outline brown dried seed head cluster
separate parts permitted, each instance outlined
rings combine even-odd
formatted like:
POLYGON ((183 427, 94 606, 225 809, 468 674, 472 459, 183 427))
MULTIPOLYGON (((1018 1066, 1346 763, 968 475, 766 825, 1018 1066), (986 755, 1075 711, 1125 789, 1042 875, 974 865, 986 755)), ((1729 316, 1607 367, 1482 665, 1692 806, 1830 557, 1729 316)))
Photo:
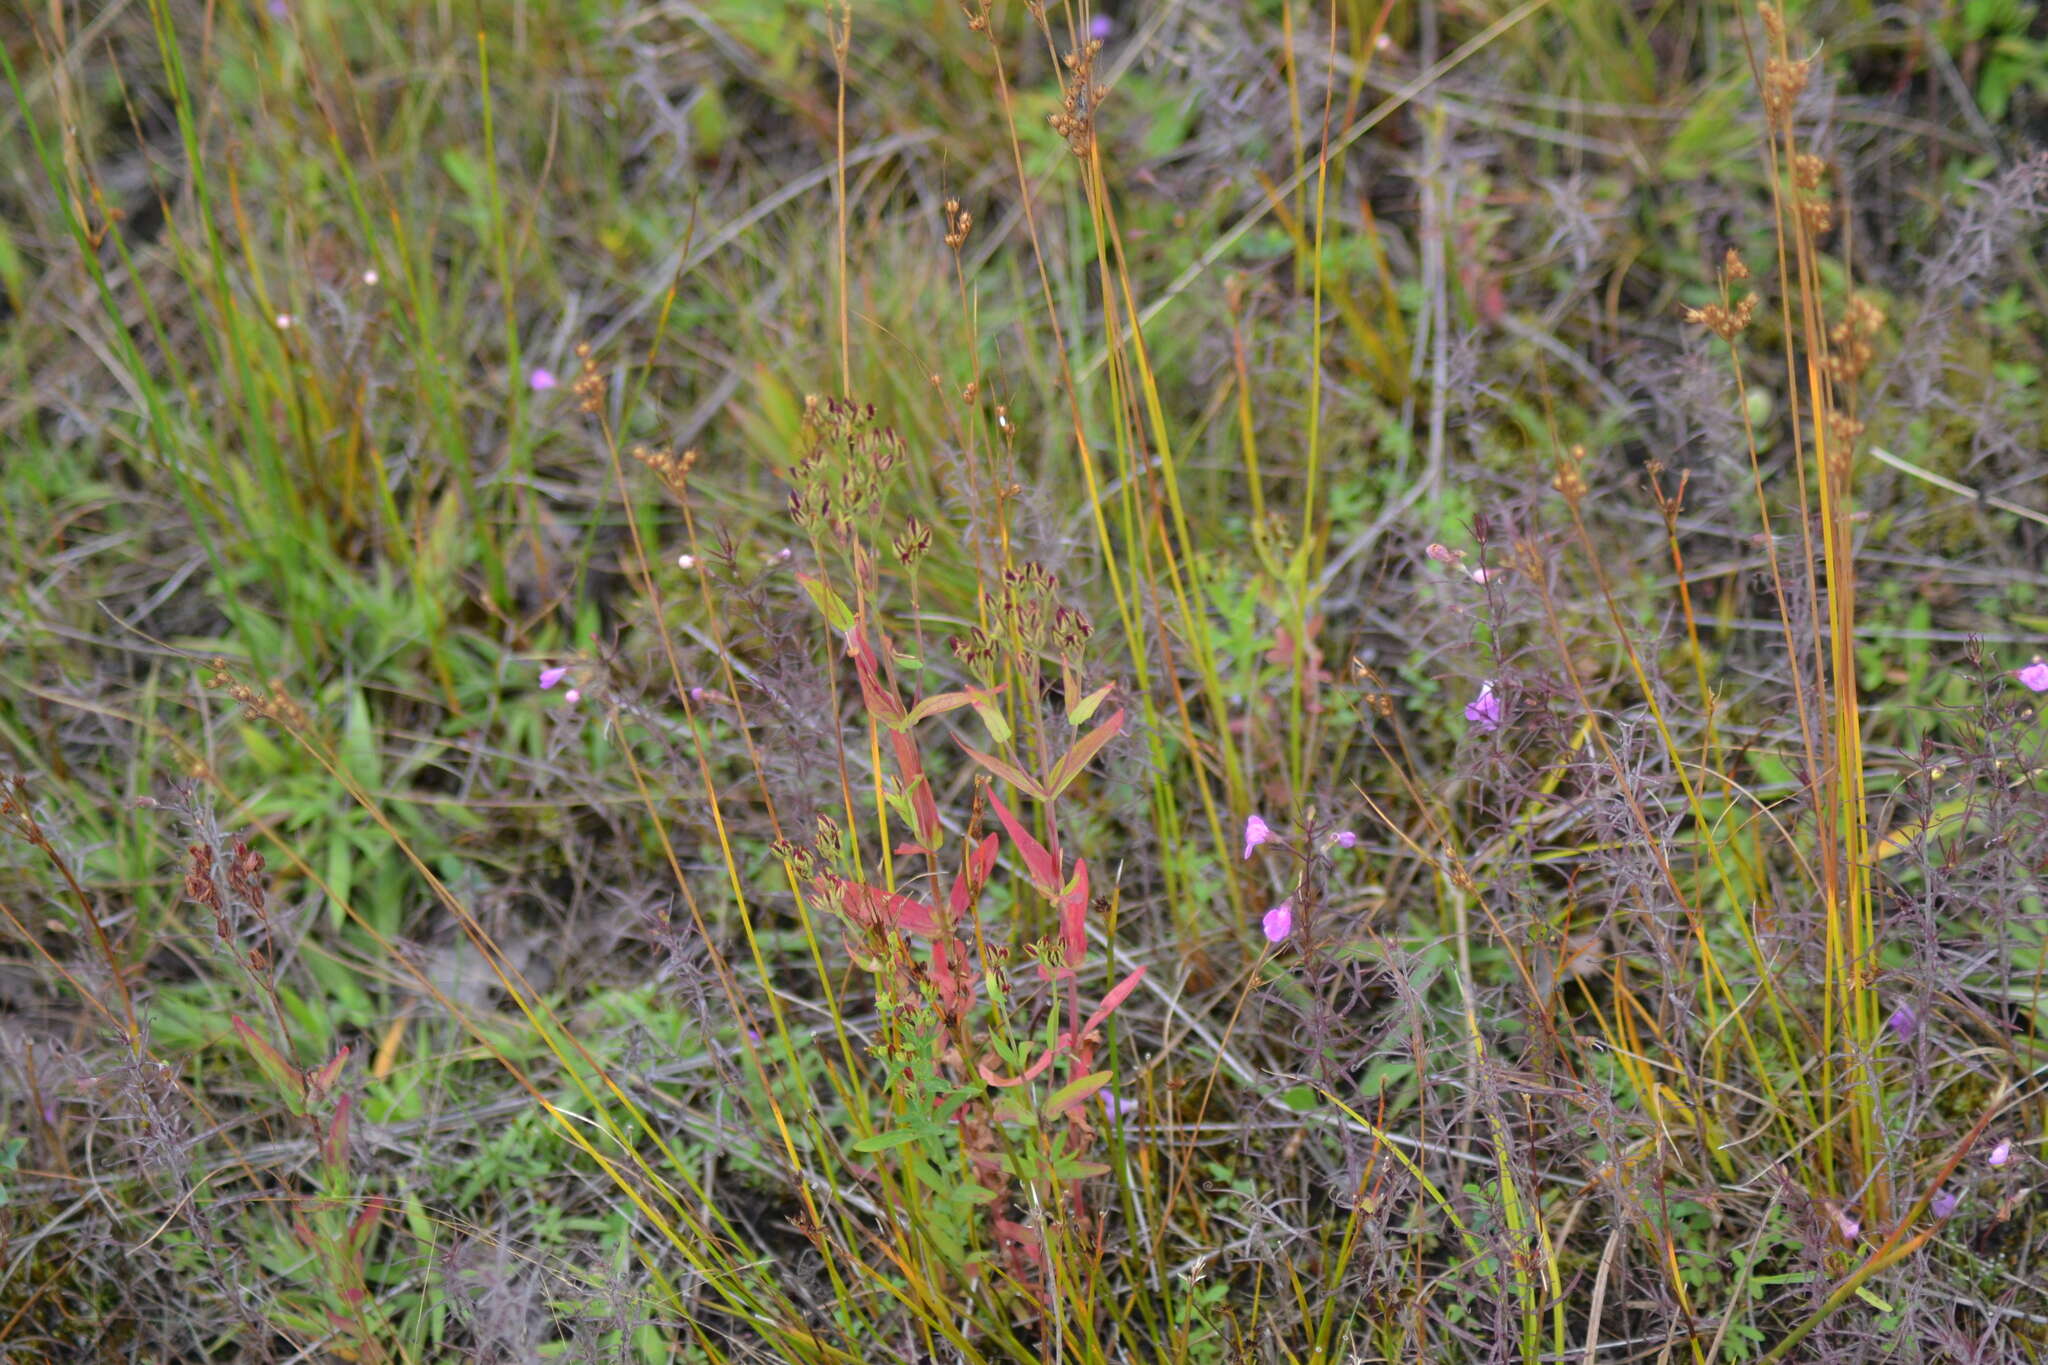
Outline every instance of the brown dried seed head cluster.
POLYGON ((1797 207, 1806 231, 1812 236, 1819 237, 1832 229, 1832 206, 1826 199, 1818 198, 1801 199, 1797 207))
POLYGON ((292 729, 304 729, 310 719, 304 709, 284 691, 281 680, 272 679, 266 694, 237 679, 226 659, 217 657, 211 660, 206 686, 222 691, 243 707, 245 716, 251 719, 268 719, 292 729))
POLYGON ((1818 189, 1825 174, 1826 164, 1822 158, 1812 153, 1799 153, 1793 159, 1792 164, 1794 183, 1800 190, 1811 191, 1818 189))
POLYGON ((1851 299, 1842 320, 1829 330, 1830 352, 1825 363, 1829 377, 1838 387, 1852 384, 1867 370, 1874 357, 1872 342, 1886 321, 1886 315, 1876 304, 1866 298, 1851 299))
POLYGON ((956 252, 964 247, 974 222, 971 212, 961 207, 958 201, 949 199, 944 206, 946 225, 944 241, 948 248, 956 252))
POLYGON ((1551 485, 1570 503, 1575 505, 1583 499, 1587 491, 1587 485, 1581 468, 1587 453, 1582 445, 1573 445, 1559 462, 1551 485))
POLYGON ((1049 123, 1077 157, 1086 157, 1093 145, 1095 115, 1104 92, 1094 81, 1095 62, 1103 47, 1101 40, 1092 39, 1080 48, 1065 55, 1064 62, 1069 72, 1061 109, 1048 116, 1049 123))
POLYGON ((1724 276, 1729 280, 1745 280, 1751 277, 1751 271, 1733 246, 1726 249, 1723 265, 1724 276))
POLYGON ((598 368, 589 343, 580 343, 576 348, 575 353, 580 363, 580 372, 572 389, 584 414, 595 415, 601 410, 606 390, 606 382, 598 368))
POLYGON ((644 444, 632 448, 631 454, 634 459, 658 475, 671 490, 680 497, 686 490, 688 477, 700 457, 695 449, 685 450, 679 455, 668 449, 650 451, 644 444))
POLYGON ((1686 322, 1703 326, 1725 341, 1731 341, 1749 326, 1753 319, 1758 303, 1757 295, 1749 294, 1732 307, 1714 304, 1701 308, 1686 308, 1683 315, 1686 322))
POLYGON ((1377 673, 1361 659, 1354 656, 1351 662, 1351 669, 1354 680, 1362 686, 1362 700, 1367 709, 1382 719, 1390 717, 1393 711, 1393 699, 1391 693, 1377 673))
POLYGON ((1762 96, 1766 112, 1774 126, 1782 128, 1788 125, 1791 113, 1809 81, 1811 67, 1808 61, 1772 57, 1766 60, 1762 88, 1762 96))

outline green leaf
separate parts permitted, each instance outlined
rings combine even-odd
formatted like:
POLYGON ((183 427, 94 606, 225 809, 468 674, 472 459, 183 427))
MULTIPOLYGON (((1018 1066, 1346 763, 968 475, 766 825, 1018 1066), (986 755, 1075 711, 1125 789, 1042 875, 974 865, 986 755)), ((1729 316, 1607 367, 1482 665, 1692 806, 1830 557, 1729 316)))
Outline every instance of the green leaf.
POLYGON ((1080 1077, 1059 1088, 1043 1102, 1042 1111, 1047 1117, 1056 1117, 1078 1102, 1085 1100, 1106 1086, 1112 1077, 1112 1072, 1103 1070, 1080 1077))
POLYGON ((305 1095, 304 1076, 283 1054, 237 1015, 231 1021, 233 1030, 264 1074, 278 1092, 280 1097, 294 1113, 302 1112, 305 1095))
POLYGON ((1114 689, 1115 685, 1112 681, 1104 684, 1072 705, 1067 713, 1067 717, 1072 725, 1079 726, 1085 723, 1114 689))
POLYGON ((854 624, 854 617, 843 601, 822 577, 799 572, 796 576, 833 630, 844 632, 854 624))
POLYGON ((898 1129, 857 1139, 850 1148, 857 1153, 870 1154, 895 1149, 917 1140, 919 1133, 910 1129, 898 1129))
POLYGON ((976 714, 982 721, 993 743, 999 745, 1008 743, 1014 733, 1000 709, 984 698, 976 700, 973 704, 976 714))
POLYGON ((1047 800, 1054 799, 1076 780, 1087 765, 1108 741, 1119 732, 1126 712, 1120 709, 1074 744, 1058 762, 1046 784, 1047 800))

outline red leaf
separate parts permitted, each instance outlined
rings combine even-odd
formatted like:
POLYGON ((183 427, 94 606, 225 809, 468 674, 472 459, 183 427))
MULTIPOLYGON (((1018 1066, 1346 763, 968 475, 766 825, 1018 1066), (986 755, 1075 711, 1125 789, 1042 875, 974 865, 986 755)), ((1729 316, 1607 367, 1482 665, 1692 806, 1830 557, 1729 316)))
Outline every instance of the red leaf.
POLYGON ((940 927, 936 912, 929 906, 913 897, 900 893, 891 893, 842 879, 838 882, 844 893, 844 902, 849 917, 862 925, 887 927, 903 933, 929 938, 939 933, 940 927))
POLYGON ((1120 708, 1106 720, 1074 744, 1055 766, 1046 784, 1046 800, 1055 798, 1078 778, 1087 765, 1110 739, 1119 732, 1126 713, 1120 708))
POLYGON ((1084 859, 1077 859, 1073 878, 1063 894, 1061 902, 1061 924, 1067 963, 1077 966, 1086 954, 1085 920, 1089 904, 1089 879, 1084 859))
POLYGON ((926 849, 937 847, 942 831, 936 805, 922 768, 921 759, 915 742, 907 733, 891 732, 890 739, 898 769, 910 801, 919 837, 926 849))
POLYGON ((955 741, 971 758, 989 771, 1026 793, 1041 800, 1045 799, 1043 789, 1036 780, 1009 763, 977 750, 955 735, 955 741))
POLYGON ((307 1076, 307 1083, 315 1096, 323 1098, 332 1089, 339 1079, 350 1051, 345 1045, 329 1062, 307 1076))
POLYGON ((1066 1040, 1064 1034, 1060 1046, 1047 1049, 1045 1053, 1018 1076, 1013 1078, 1002 1078, 991 1070, 985 1058, 977 1064, 983 1081, 999 1088, 1011 1088, 1034 1079, 1047 1069, 1064 1048, 1066 1040))
POLYGON ((881 677, 877 658, 867 643, 861 628, 857 625, 847 631, 847 655, 853 659, 857 676, 867 707, 871 713, 893 728, 904 721, 905 713, 900 702, 881 677))
POLYGON ((1128 997, 1143 977, 1147 969, 1141 965, 1109 992, 1079 1033, 1083 1037, 1095 1032, 1128 997))
POLYGON ((991 799, 1001 822, 1025 860, 1028 874, 1036 887, 1048 897, 1057 895, 1061 880, 1058 860, 1021 824, 998 797, 991 793, 991 799))
POLYGON ((321 1143, 321 1155, 324 1163, 331 1167, 340 1168, 346 1165, 348 1149, 348 1134, 353 1096, 344 1096, 338 1104, 321 1143))
POLYGON ((941 935, 933 939, 931 954, 931 976, 939 996, 941 1007, 947 1015, 958 1019, 974 1004, 974 979, 964 951, 954 952, 949 936, 941 935))
POLYGON ((990 833, 968 855, 962 873, 954 879, 949 892, 949 907, 956 920, 967 914, 975 897, 986 882, 992 869, 997 849, 998 837, 990 833))

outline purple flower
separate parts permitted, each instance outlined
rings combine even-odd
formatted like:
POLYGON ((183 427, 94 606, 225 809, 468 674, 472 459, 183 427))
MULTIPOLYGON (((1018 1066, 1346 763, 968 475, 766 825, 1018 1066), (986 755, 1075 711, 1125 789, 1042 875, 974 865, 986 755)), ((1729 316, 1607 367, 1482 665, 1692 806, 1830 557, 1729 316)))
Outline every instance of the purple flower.
POLYGON ((1259 814, 1253 814, 1248 817, 1245 825, 1243 858, 1249 859, 1256 848, 1267 843, 1276 842, 1276 838, 1267 822, 1259 814))
POLYGON ((554 373, 546 368, 536 367, 529 372, 528 380, 529 388, 535 392, 543 392, 557 388, 558 380, 554 373))
POLYGON ((1098 1097, 1111 1119, 1125 1118, 1136 1112, 1140 1102, 1135 1098, 1126 1099, 1118 1096, 1112 1091, 1106 1088, 1098 1093, 1098 1097))
POLYGON ((1265 913, 1262 919, 1263 932, 1270 943, 1279 944, 1290 936, 1293 928, 1293 907, 1291 901, 1284 901, 1265 913))
POLYGON ((1917 1026, 1917 1014, 1909 1002, 1901 1002, 1890 1015, 1887 1020, 1887 1025, 1901 1041, 1909 1041, 1917 1026))
POLYGON ((1861 1230, 1860 1221, 1845 1211, 1837 1214, 1837 1226, 1845 1242, 1853 1243, 1858 1239, 1861 1230))
POLYGON ((1987 1157, 1988 1164, 1994 1167, 2003 1167, 2009 1163, 2012 1155, 2010 1140, 2001 1140, 1994 1147, 1987 1157))
POLYGON ((1496 731, 1500 726, 1502 719, 1502 706, 1491 679, 1483 682, 1477 695, 1464 709, 1465 718, 1472 726, 1475 733, 1486 734, 1496 731))
POLYGON ((1114 30, 1114 23, 1107 15, 1097 14, 1092 17, 1090 24, 1090 37, 1096 40, 1106 40, 1111 36, 1114 30))
POLYGON ((2048 692, 2048 662, 2037 656, 2031 663, 2013 672, 2013 676, 2031 691, 2037 693, 2048 692))
POLYGON ((1955 1211, 1960 1201, 1959 1196, 1951 1190, 1944 1188, 1936 1193, 1930 1203, 1930 1211, 1934 1218, 1944 1220, 1950 1217, 1955 1211))
POLYGON ((1329 841, 1332 846, 1347 849, 1355 847, 1358 841, 1358 836, 1350 829, 1337 830, 1331 837, 1329 841))
POLYGON ((565 666, 556 666, 543 669, 539 675, 539 687, 543 690, 549 690, 555 687, 567 674, 570 670, 565 666))

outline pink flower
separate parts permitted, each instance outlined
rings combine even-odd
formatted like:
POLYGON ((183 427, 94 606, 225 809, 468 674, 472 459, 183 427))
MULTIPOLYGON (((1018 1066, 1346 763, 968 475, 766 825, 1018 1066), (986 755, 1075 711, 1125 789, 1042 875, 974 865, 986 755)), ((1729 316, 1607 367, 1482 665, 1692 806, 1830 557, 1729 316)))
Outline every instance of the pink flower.
POLYGON ((1847 1212, 1842 1212, 1837 1215, 1837 1226, 1844 1240, 1851 1243, 1855 1242, 1859 1236, 1861 1231, 1859 1221, 1847 1212))
POLYGON ((1291 901, 1284 901, 1265 913, 1262 919, 1262 929, 1269 943, 1279 944, 1290 936, 1293 928, 1293 909, 1291 901))
POLYGON ((1910 1003, 1902 1002, 1890 1015, 1887 1020, 1887 1025, 1901 1041, 1909 1040, 1917 1027, 1917 1015, 1910 1003))
POLYGON ((1935 1194, 1930 1203, 1930 1211, 1936 1219, 1947 1219, 1954 1213, 1960 1201, 1960 1197, 1954 1192, 1945 1188, 1935 1194))
POLYGON ((1464 715, 1476 733, 1483 734, 1493 733, 1500 727, 1502 719, 1502 707, 1491 680, 1483 682, 1478 694, 1464 709, 1464 715))
POLYGON ((556 686, 567 674, 570 670, 565 666, 557 666, 543 669, 539 675, 539 687, 543 690, 549 690, 556 686))
POLYGON ((2031 663, 2013 672, 2013 676, 2031 691, 2037 693, 2048 692, 2048 662, 2037 656, 2031 663))
POLYGON ((1506 572, 1506 568, 1492 567, 1481 567, 1472 570, 1469 575, 1475 584, 1483 586, 1506 572))
POLYGON ((1135 1098, 1123 1098, 1106 1088, 1097 1094, 1109 1117, 1115 1119, 1128 1117, 1137 1111, 1140 1102, 1135 1098))
POLYGON ((1447 566, 1456 566, 1463 558, 1463 554, 1440 543, 1432 542, 1425 550, 1427 557, 1434 561, 1447 566))
POLYGON ((1249 859, 1256 848, 1267 843, 1277 842, 1276 837, 1267 822, 1259 814, 1253 814, 1248 817, 1245 825, 1243 858, 1249 859))
POLYGON ((554 373, 546 368, 536 367, 529 372, 528 380, 529 388, 535 392, 544 392, 557 388, 558 380, 554 373))
POLYGON ((579 689, 571 687, 564 694, 564 703, 570 706, 574 706, 580 702, 582 695, 579 689))
POLYGON ((2012 1153, 2010 1140, 2001 1140, 1994 1147, 1987 1157, 1988 1164, 1994 1167, 2002 1167, 2010 1162, 2012 1153))
POLYGON ((1337 831, 1330 836, 1329 842, 1331 846, 1347 849, 1355 848, 1359 837, 1352 831, 1347 829, 1337 831))

